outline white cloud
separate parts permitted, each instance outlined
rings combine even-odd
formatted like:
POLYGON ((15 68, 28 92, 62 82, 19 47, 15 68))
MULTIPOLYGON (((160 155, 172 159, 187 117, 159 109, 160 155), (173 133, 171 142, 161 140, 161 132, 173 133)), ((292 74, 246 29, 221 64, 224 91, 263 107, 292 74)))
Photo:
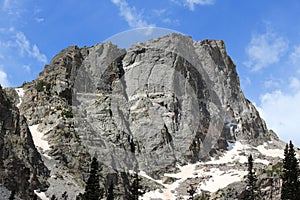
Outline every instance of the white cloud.
POLYGON ((165 18, 161 20, 163 21, 162 22, 166 24, 173 25, 177 26, 180 25, 180 21, 177 19, 165 18))
POLYGON ((246 49, 246 52, 249 58, 249 60, 243 64, 247 65, 245 66, 251 67, 253 71, 257 71, 261 70, 261 69, 269 66, 269 65, 277 63, 286 51, 288 47, 288 41, 283 38, 270 31, 265 32, 267 33, 252 36, 252 38, 249 44, 246 49))
POLYGON ((4 0, 3 3, 3 7, 4 9, 8 7, 9 7, 9 2, 11 1, 7 0, 4 0))
POLYGON ((37 59, 40 62, 45 63, 47 62, 47 58, 44 54, 40 53, 40 51, 38 47, 35 44, 31 47, 29 40, 26 37, 23 32, 17 32, 16 35, 16 41, 15 41, 20 50, 21 55, 24 56, 25 53, 27 53, 27 55, 37 59))
POLYGON ((30 73, 31 69, 29 65, 23 65, 23 69, 27 72, 30 73))
POLYGON ((240 79, 241 88, 244 90, 246 88, 252 84, 252 81, 250 77, 245 76, 241 76, 240 79))
POLYGON ((299 90, 300 88, 300 80, 299 79, 295 77, 291 77, 290 79, 289 88, 295 90, 299 90))
POLYGON ((299 104, 300 100, 300 83, 299 79, 295 78, 290 79, 289 87, 292 87, 295 91, 291 93, 281 91, 283 90, 278 90, 271 92, 265 94, 261 96, 260 101, 260 105, 258 109, 263 118, 266 122, 269 128, 273 130, 279 135, 281 139, 287 142, 292 139, 299 147, 300 145, 300 133, 299 135, 300 125, 299 121, 300 119, 300 108, 299 104))
POLYGON ((264 87, 268 89, 271 89, 278 88, 282 85, 283 81, 280 79, 276 79, 272 77, 264 81, 264 87))
POLYGON ((8 86, 12 86, 8 80, 8 77, 13 77, 15 82, 19 81, 18 78, 21 78, 20 73, 22 74, 27 78, 26 76, 31 75, 30 65, 36 65, 45 64, 47 61, 47 56, 41 53, 37 45, 31 43, 27 38, 24 33, 19 31, 12 27, 10 28, 0 28, 0 59, 2 67, 0 65, 0 82, 3 86, 7 87, 8 86), (23 73, 26 72, 26 74, 23 73))
POLYGON ((3 71, 1 65, 0 67, 0 85, 3 87, 9 87, 10 85, 10 84, 7 78, 7 74, 3 71))
MULTIPOLYGON (((2 6, 1 9, 3 12, 0 14, 4 14, 4 16, 9 16, 8 19, 8 20, 13 21, 21 18, 22 14, 25 10, 22 7, 24 3, 23 1, 17 0, 4 0, 1 6, 2 6)), ((3 17, 2 15, 1 17, 3 17)))
POLYGON ((3 9, 6 10, 11 8, 13 3, 16 1, 12 0, 4 0, 2 6, 3 9))
POLYGON ((25 52, 26 53, 30 54, 31 50, 30 52, 30 44, 26 37, 22 32, 18 32, 17 34, 16 32, 16 43, 20 50, 21 55, 24 56, 25 52))
POLYGON ((35 21, 39 23, 46 21, 45 20, 45 19, 41 17, 37 17, 36 19, 35 17, 35 21))
POLYGON ((35 58, 37 58, 37 60, 43 63, 46 63, 47 62, 47 58, 46 55, 42 54, 37 46, 37 45, 34 44, 32 50, 31 55, 35 58))
POLYGON ((156 17, 159 17, 165 14, 167 11, 166 9, 153 9, 152 11, 156 17))
POLYGON ((293 65, 296 65, 300 67, 300 45, 295 47, 294 46, 294 50, 290 55, 290 60, 293 65))
POLYGON ((189 7, 189 9, 193 11, 195 9, 195 5, 213 5, 215 2, 215 0, 185 0, 185 4, 189 7))
POLYGON ((195 9, 195 6, 198 5, 204 6, 207 5, 211 5, 215 4, 215 0, 168 0, 175 4, 179 6, 183 6, 187 7, 192 11, 196 10, 195 9))
POLYGON ((152 27, 156 26, 153 24, 149 24, 145 19, 144 21, 143 16, 142 14, 137 12, 135 7, 130 7, 126 0, 110 0, 117 6, 118 6, 120 13, 119 13, 126 21, 131 28, 137 28, 148 27, 152 27))

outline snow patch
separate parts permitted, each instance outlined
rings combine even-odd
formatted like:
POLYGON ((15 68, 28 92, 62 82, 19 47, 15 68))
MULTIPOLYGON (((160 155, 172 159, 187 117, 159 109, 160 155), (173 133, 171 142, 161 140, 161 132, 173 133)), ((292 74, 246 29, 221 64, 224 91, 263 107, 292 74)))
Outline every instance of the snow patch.
POLYGON ((228 144, 227 149, 228 151, 232 150, 234 148, 234 144, 236 143, 232 142, 228 142, 227 140, 227 146, 228 144))
POLYGON ((134 68, 142 63, 142 61, 138 61, 140 62, 136 62, 130 65, 124 67, 125 72, 126 71, 128 71, 133 68, 134 68))
POLYGON ((180 168, 180 172, 176 174, 171 174, 165 173, 164 176, 180 179, 188 177, 196 177, 193 174, 195 171, 196 164, 187 164, 189 165, 180 166, 178 165, 179 170, 180 168))
POLYGON ((203 190, 211 192, 215 192, 219 190, 220 189, 224 188, 230 184, 236 182, 241 181, 242 179, 247 173, 248 172, 244 171, 231 170, 227 172, 219 170, 218 168, 213 168, 208 172, 203 172, 201 173, 205 176, 211 176, 211 177, 208 181, 204 181, 202 185, 201 183, 200 189, 203 190))
POLYGON ((144 177, 148 179, 156 182, 160 184, 162 184, 160 180, 156 180, 151 177, 150 176, 146 174, 147 173, 143 171, 139 171, 138 175, 144 177))
POLYGON ((39 192, 36 190, 34 190, 34 193, 42 200, 50 200, 46 195, 44 192, 39 192))
MULTIPOLYGON (((193 174, 197 174, 195 169, 197 164, 187 164, 189 165, 181 166, 177 165, 180 170, 180 172, 173 174, 165 173, 164 176, 169 177, 180 179, 170 184, 164 184, 163 185, 162 180, 154 180, 156 182, 164 186, 166 188, 159 190, 151 191, 144 194, 142 199, 167 199, 171 200, 172 199, 176 199, 177 195, 176 190, 179 186, 181 182, 182 182, 189 178, 195 177, 197 176, 193 174)), ((146 172, 144 172, 140 174, 146 178, 150 177, 144 173, 146 172)), ((151 177, 149 178, 153 180, 153 179, 151 177)))
POLYGON ((19 108, 22 102, 22 99, 24 95, 24 89, 22 88, 16 88, 15 90, 17 93, 19 98, 19 102, 16 106, 19 108))
POLYGON ((250 151, 250 147, 247 145, 245 145, 238 141, 237 141, 233 144, 232 142, 230 148, 232 149, 230 150, 225 153, 220 157, 216 159, 217 158, 212 158, 212 160, 204 163, 205 164, 224 164, 232 162, 247 163, 248 161, 248 157, 243 155, 240 155, 240 153, 245 153, 243 154, 247 155, 247 151, 251 152, 250 151))
MULTIPOLYGON (((234 164, 237 162, 243 164, 248 162, 248 155, 249 155, 257 150, 256 155, 259 151, 263 155, 275 157, 279 156, 279 158, 283 156, 283 149, 266 149, 268 145, 267 142, 263 145, 256 147, 236 141, 236 143, 228 142, 228 150, 221 156, 217 158, 212 158, 212 160, 207 162, 199 162, 194 164, 190 164, 183 166, 178 166, 180 172, 176 173, 165 173, 164 176, 179 179, 174 182, 169 184, 165 184, 160 180, 155 180, 147 175, 145 172, 140 172, 139 174, 144 177, 154 181, 165 187, 162 189, 158 189, 154 191, 147 192, 142 199, 175 199, 179 197, 177 193, 178 189, 183 182, 190 178, 201 178, 201 182, 199 182, 196 190, 197 194, 201 194, 201 190, 208 191, 212 193, 216 192, 220 189, 222 189, 233 183, 242 181, 248 172, 243 170, 234 169, 234 164), (219 166, 217 165, 228 164, 231 163, 232 169, 227 170, 223 170, 217 167, 219 166), (205 166, 208 165, 216 165, 215 167, 208 169, 205 166)), ((270 164, 269 160, 257 158, 253 160, 256 163, 260 163, 266 165, 270 164)), ((182 199, 189 199, 186 197, 181 195, 182 199)))
MULTIPOLYGON (((248 161, 248 155, 252 153, 253 153, 253 148, 255 149, 254 147, 250 147, 249 145, 242 144, 241 142, 237 141, 234 143, 229 143, 228 141, 228 151, 218 158, 212 158, 212 160, 204 163, 205 164, 223 164, 235 162, 243 163, 247 163, 248 161)), ((277 157, 283 158, 283 151, 280 149, 266 149, 267 144, 266 143, 263 145, 261 145, 255 148, 261 153, 261 154, 273 157, 277 157)), ((260 163, 265 165, 269 165, 270 161, 263 159, 256 159, 255 158, 254 163, 260 163)))
POLYGON ((266 149, 267 144, 266 146, 266 144, 258 146, 256 148, 261 154, 271 157, 278 157, 282 159, 284 158, 284 153, 283 149, 266 149))
POLYGON ((253 161, 255 163, 260 163, 265 165, 269 165, 271 163, 267 160, 259 159, 258 158, 253 161))
MULTIPOLYGON (((156 182, 164 186, 166 188, 159 190, 151 191, 144 194, 142 199, 177 199, 177 189, 183 181, 188 180, 186 179, 193 178, 202 177, 203 181, 199 183, 196 191, 199 195, 201 190, 212 192, 216 192, 220 189, 224 188, 230 184, 241 181, 248 171, 241 171, 235 170, 223 171, 217 168, 212 168, 208 171, 205 167, 200 169, 198 166, 205 166, 201 162, 194 164, 190 164, 183 166, 178 166, 180 172, 173 174, 163 174, 167 177, 177 178, 178 180, 171 184, 163 184, 161 180, 154 180, 156 182)), ((148 176, 145 172, 139 174, 152 180, 152 178, 148 176)), ((186 196, 182 199, 187 199, 190 197, 186 196)))
POLYGON ((44 153, 48 150, 50 150, 50 146, 48 142, 49 141, 44 140, 45 136, 45 134, 44 132, 40 132, 38 129, 39 124, 35 125, 29 126, 30 131, 32 135, 33 140, 36 147, 38 147, 42 149, 42 154, 46 156, 47 158, 51 159, 51 157, 44 153))

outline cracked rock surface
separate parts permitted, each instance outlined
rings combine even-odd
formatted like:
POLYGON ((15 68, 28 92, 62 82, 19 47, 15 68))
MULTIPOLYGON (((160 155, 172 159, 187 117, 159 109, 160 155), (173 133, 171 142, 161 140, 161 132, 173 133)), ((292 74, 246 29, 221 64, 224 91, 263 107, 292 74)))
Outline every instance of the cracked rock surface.
POLYGON ((120 196, 125 195, 128 184, 122 173, 138 168, 154 178, 161 179, 166 172, 175 172, 177 164, 181 165, 208 160, 219 152, 227 150, 229 142, 244 141, 254 146, 262 145, 265 141, 278 140, 276 134, 268 130, 265 123, 252 103, 246 99, 242 91, 234 62, 227 54, 224 42, 220 40, 203 40, 195 42, 189 37, 177 34, 173 34, 136 44, 127 50, 121 49, 109 42, 81 48, 74 46, 68 47, 57 54, 39 75, 37 79, 23 85, 24 94, 20 102, 17 92, 7 89, 11 103, 19 106, 18 112, 27 119, 27 125, 39 125, 39 130, 43 131, 50 146, 47 154, 52 160, 44 160, 47 168, 51 170, 50 186, 48 192, 60 197, 63 192, 57 185, 72 185, 65 188, 71 199, 82 190, 87 176, 91 157, 95 156, 104 164, 103 173, 107 175, 115 174, 116 190, 120 196))

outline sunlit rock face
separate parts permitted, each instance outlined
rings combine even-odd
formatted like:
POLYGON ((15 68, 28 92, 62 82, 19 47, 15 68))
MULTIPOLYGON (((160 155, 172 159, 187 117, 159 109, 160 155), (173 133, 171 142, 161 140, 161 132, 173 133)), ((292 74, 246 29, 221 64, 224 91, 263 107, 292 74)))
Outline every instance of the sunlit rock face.
MULTIPOLYGON (((71 46, 58 53, 39 75, 37 79, 23 85, 21 89, 7 90, 11 102, 27 120, 27 124, 34 127, 44 135, 42 139, 46 141, 50 148, 41 153, 47 167, 51 172, 50 185, 46 194, 60 196, 66 191, 70 198, 75 198, 76 194, 83 191, 83 186, 88 174, 90 160, 94 155, 103 165, 103 183, 114 183, 119 197, 126 196, 129 182, 124 173, 138 169, 154 178, 161 179, 166 172, 178 172, 177 164, 183 165, 200 161, 208 161, 211 157, 229 149, 236 140, 256 147, 267 141, 278 139, 272 131, 268 131, 264 121, 260 117, 254 106, 244 97, 234 63, 227 54, 223 41, 205 40, 195 42, 192 38, 178 34, 173 34, 135 44, 126 51, 109 42, 101 43, 91 47, 83 47, 71 46), (63 190, 59 187, 69 185, 63 190)), ((158 184, 148 180, 148 188, 159 188, 158 184)))
POLYGON ((114 45, 110 43, 99 44, 88 49, 88 53, 78 70, 73 89, 73 103, 77 132, 82 142, 89 150, 90 154, 95 154, 108 165, 119 170, 127 170, 137 165, 142 170, 149 172, 156 172, 170 168, 177 163, 182 164, 206 159, 221 149, 226 150, 228 141, 247 140, 251 143, 256 145, 260 144, 274 136, 267 129, 265 123, 260 117, 254 106, 245 98, 241 90, 235 64, 227 54, 223 41, 207 40, 195 42, 189 37, 177 34, 172 34, 167 36, 136 44, 127 50, 119 49, 114 45))

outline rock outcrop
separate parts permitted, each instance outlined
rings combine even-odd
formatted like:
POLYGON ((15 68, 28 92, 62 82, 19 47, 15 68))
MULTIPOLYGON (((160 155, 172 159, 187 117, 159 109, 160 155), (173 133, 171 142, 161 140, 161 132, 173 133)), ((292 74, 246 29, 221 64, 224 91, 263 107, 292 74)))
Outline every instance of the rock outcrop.
POLYGON ((140 169, 149 173, 157 174, 175 166, 175 163, 182 164, 207 159, 219 150, 227 150, 227 141, 246 140, 253 144, 258 145, 274 137, 267 129, 265 123, 260 117, 254 106, 245 98, 240 88, 235 65, 227 54, 223 42, 207 40, 195 43, 191 38, 181 35, 173 34, 166 37, 156 39, 134 45, 125 52, 108 43, 98 45, 89 49, 89 53, 78 70, 74 86, 73 102, 74 116, 77 121, 78 133, 84 145, 88 147, 91 154, 95 154, 108 165, 120 170, 132 167, 132 163, 138 163, 140 169), (108 159, 107 154, 111 155, 108 159))
MULTIPOLYGON (((32 125, 37 125, 45 134, 45 138, 50 146, 50 151, 45 153, 52 158, 46 165, 51 171, 50 186, 47 194, 60 196, 65 190, 58 190, 55 183, 61 182, 69 185, 65 189, 72 199, 77 193, 82 191, 87 174, 91 157, 95 156, 103 165, 103 173, 114 180, 115 190, 119 198, 125 198, 129 185, 128 176, 129 171, 138 169, 156 179, 162 179, 165 173, 178 171, 177 165, 208 161, 212 157, 226 150, 236 141, 241 141, 256 147, 268 141, 278 141, 277 135, 268 130, 265 123, 251 102, 247 100, 241 90, 235 64, 228 55, 223 41, 207 40, 195 42, 189 37, 177 34, 172 34, 167 36, 136 44, 127 50, 121 49, 109 42, 81 48, 73 46, 63 50, 55 56, 39 75, 37 79, 22 86, 24 93, 21 99, 14 91, 10 91, 10 100, 20 109, 20 123, 32 125)), ((150 179, 148 191, 157 187, 157 183, 150 179)), ((106 181, 104 175, 103 180, 106 190, 112 179, 106 181)), ((2 107, 8 108, 6 99, 2 107)), ((25 136, 28 129, 24 124, 25 136)))
POLYGON ((46 181, 49 176, 49 171, 45 166, 40 155, 37 150, 33 142, 27 123, 26 118, 22 115, 19 114, 19 110, 10 102, 4 90, 0 87, 0 178, 0 184, 9 190, 14 191, 16 195, 24 199, 32 199, 34 195, 34 190, 47 190, 48 184, 46 181))

